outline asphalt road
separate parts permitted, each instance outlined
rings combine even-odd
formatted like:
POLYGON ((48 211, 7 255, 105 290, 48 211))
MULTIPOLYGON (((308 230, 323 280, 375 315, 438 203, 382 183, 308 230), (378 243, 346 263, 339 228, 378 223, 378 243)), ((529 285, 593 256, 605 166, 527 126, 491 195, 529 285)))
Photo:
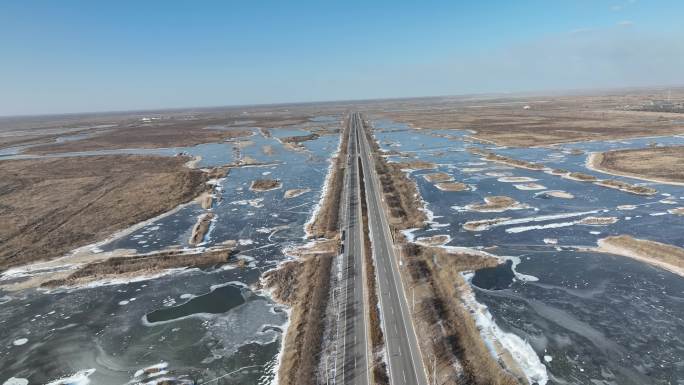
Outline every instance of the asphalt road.
POLYGON ((380 308, 382 316, 390 379, 391 384, 427 385, 426 374, 419 350, 416 336, 410 316, 409 306, 399 272, 400 267, 389 227, 387 213, 383 208, 384 201, 381 196, 381 187, 371 155, 371 148, 366 136, 363 121, 359 113, 352 113, 350 118, 352 131, 358 133, 359 143, 359 152, 362 162, 373 254, 375 262, 377 278, 379 285, 380 308))
POLYGON ((360 194, 360 182, 358 162, 358 143, 356 139, 356 130, 353 125, 349 131, 348 152, 349 156, 345 176, 342 206, 342 227, 344 231, 344 249, 342 263, 342 275, 338 305, 337 358, 336 356, 334 384, 342 384, 370 385, 368 338, 366 306, 364 302, 363 265, 364 252, 363 247, 363 233, 360 194))

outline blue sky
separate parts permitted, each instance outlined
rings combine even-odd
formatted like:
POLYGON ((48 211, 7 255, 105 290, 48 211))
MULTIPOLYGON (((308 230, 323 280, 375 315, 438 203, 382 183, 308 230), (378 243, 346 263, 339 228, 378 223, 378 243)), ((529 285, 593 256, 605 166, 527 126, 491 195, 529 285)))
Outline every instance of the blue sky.
POLYGON ((459 1, 236 1, 0 1, 0 115, 53 113, 375 98, 659 85, 684 85, 684 1, 635 0, 459 1))

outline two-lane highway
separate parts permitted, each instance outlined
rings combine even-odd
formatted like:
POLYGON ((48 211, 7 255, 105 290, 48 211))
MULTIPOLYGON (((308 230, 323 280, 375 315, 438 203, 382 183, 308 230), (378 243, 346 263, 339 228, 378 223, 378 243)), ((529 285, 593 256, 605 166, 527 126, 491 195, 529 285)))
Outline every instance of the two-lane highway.
POLYGON ((351 113, 352 129, 357 132, 359 140, 359 152, 362 163, 373 255, 376 267, 377 281, 379 285, 379 294, 390 379, 391 384, 427 385, 427 379, 420 353, 400 272, 399 261, 396 256, 393 240, 390 231, 387 213, 383 208, 379 178, 375 168, 370 145, 367 138, 364 124, 360 113, 351 113))
POLYGON ((357 131, 350 118, 348 124, 350 125, 347 151, 348 155, 345 176, 342 206, 341 204, 342 216, 343 242, 341 293, 339 297, 339 304, 338 333, 335 384, 370 385, 368 342, 368 324, 364 292, 363 266, 364 250, 361 206, 360 177, 358 163, 358 150, 357 131))

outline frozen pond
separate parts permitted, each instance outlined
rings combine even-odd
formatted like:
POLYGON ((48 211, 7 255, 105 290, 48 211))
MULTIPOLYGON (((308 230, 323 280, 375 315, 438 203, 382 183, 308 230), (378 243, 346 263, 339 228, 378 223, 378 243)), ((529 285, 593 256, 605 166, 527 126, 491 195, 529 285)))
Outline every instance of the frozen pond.
MULTIPOLYGON (((93 384, 116 385, 166 379, 180 383, 219 381, 228 384, 269 384, 274 377, 282 334, 288 319, 286 309, 276 304, 266 294, 253 289, 261 274, 286 258, 282 249, 304 243, 304 226, 319 198, 331 155, 339 144, 339 134, 322 135, 317 139, 303 143, 304 151, 288 151, 274 138, 265 138, 257 131, 241 146, 240 157, 248 156, 265 165, 258 167, 233 168, 227 177, 222 180, 212 207, 215 217, 201 246, 213 246, 232 239, 238 243, 237 258, 246 262, 241 266, 231 265, 216 268, 179 270, 151 279, 48 292, 41 290, 27 290, 20 292, 0 292, 0 382, 12 377, 29 379, 29 383, 46 383, 60 379, 72 384, 87 377, 93 384), (283 186, 279 189, 263 192, 249 190, 250 183, 257 178, 279 179, 283 186), (312 190, 295 198, 282 198, 287 189, 306 188, 312 190)), ((157 251, 171 246, 186 247, 192 226, 204 210, 197 204, 190 204, 127 235, 103 245, 102 250, 134 249, 140 252, 157 251)), ((179 152, 202 156, 200 167, 225 164, 235 161, 234 144, 225 142, 170 149, 135 150, 135 153, 174 155, 179 152)), ((340 127, 337 119, 323 118, 317 125, 331 130, 340 127)), ((128 153, 134 150, 116 150, 96 153, 128 153)))
MULTIPOLYGON (((624 257, 585 251, 599 239, 611 235, 625 234, 684 247, 684 219, 667 211, 684 205, 684 187, 660 184, 613 176, 587 170, 585 162, 588 152, 684 143, 684 138, 675 136, 617 141, 577 143, 550 148, 501 148, 469 142, 463 130, 412 130, 402 124, 382 120, 374 122, 382 149, 438 164, 437 170, 409 171, 434 218, 431 227, 411 233, 415 237, 448 234, 451 238, 449 245, 485 249, 497 255, 509 257, 509 262, 497 268, 478 271, 471 279, 477 301, 487 306, 498 326, 505 332, 519 336, 537 352, 538 362, 546 366, 549 384, 655 384, 684 383, 684 278, 624 257), (479 147, 498 154, 543 164, 549 167, 575 171, 652 187, 659 191, 655 196, 641 196, 561 177, 540 171, 527 170, 487 161, 467 151, 466 147, 479 147), (470 186, 467 192, 443 192, 421 176, 439 170, 470 186), (483 203, 486 196, 507 196, 521 203, 516 210, 481 212, 472 210, 471 204, 483 203), (580 220, 590 217, 615 217, 611 225, 585 225, 580 220), (498 220, 475 231, 463 229, 467 221, 498 220), (552 196, 551 191, 570 193, 573 199, 552 196)), ((408 160, 392 154, 391 160, 408 160)))

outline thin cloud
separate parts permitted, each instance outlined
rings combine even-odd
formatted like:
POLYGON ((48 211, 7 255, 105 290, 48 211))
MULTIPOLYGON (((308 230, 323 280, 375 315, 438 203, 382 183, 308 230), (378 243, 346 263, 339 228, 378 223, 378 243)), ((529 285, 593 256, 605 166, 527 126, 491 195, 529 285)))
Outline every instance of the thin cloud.
POLYGON ((617 25, 624 27, 630 27, 634 25, 635 24, 631 21, 627 20, 624 20, 617 23, 617 25))

